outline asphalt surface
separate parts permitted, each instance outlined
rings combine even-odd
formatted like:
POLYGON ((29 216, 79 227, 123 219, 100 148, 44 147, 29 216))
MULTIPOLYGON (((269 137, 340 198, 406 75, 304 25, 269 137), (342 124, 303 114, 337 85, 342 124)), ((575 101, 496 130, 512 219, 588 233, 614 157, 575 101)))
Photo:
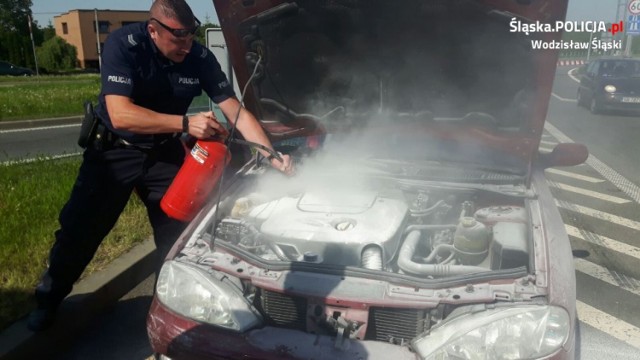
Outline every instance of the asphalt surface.
POLYGON ((94 318, 89 326, 78 335, 69 347, 60 349, 60 353, 51 356, 51 360, 78 360, 82 359, 101 360, 123 359, 138 360, 146 360, 154 355, 148 339, 146 328, 146 317, 152 301, 153 292, 156 276, 152 274, 114 304, 109 306, 105 311, 94 318))
POLYGON ((11 130, 29 128, 49 126, 66 125, 75 123, 79 124, 82 119, 82 115, 73 116, 50 118, 30 120, 10 121, 4 121, 0 122, 0 130, 11 130))
POLYGON ((69 344, 77 340, 78 335, 85 331, 96 318, 153 273, 157 260, 155 254, 155 247, 152 239, 148 239, 111 263, 105 270, 92 274, 74 286, 74 290, 64 301, 59 311, 55 322, 51 328, 39 333, 33 333, 26 328, 27 319, 23 318, 5 330, 0 335, 0 358, 4 360, 45 359, 62 350, 69 344))

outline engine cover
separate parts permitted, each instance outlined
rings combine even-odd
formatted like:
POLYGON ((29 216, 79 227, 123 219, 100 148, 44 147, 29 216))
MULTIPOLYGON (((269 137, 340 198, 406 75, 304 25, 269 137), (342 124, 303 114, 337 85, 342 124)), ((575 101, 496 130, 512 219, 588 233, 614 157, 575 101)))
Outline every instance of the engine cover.
POLYGON ((403 194, 399 190, 373 191, 359 189, 340 190, 332 189, 331 192, 305 192, 298 196, 285 197, 256 206, 249 215, 250 221, 254 222, 265 240, 273 242, 292 259, 321 262, 327 264, 360 266, 362 251, 369 246, 375 246, 381 250, 383 263, 387 263, 397 250, 401 236, 400 230, 406 217, 408 210, 403 194))

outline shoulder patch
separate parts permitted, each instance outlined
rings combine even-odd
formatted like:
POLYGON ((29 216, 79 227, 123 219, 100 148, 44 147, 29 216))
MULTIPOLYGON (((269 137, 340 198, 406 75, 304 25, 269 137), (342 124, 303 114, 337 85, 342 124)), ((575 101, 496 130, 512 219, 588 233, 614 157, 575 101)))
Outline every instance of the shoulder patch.
POLYGON ((136 46, 137 44, 137 43, 134 38, 133 34, 129 34, 128 36, 128 40, 129 44, 133 45, 131 46, 136 46))

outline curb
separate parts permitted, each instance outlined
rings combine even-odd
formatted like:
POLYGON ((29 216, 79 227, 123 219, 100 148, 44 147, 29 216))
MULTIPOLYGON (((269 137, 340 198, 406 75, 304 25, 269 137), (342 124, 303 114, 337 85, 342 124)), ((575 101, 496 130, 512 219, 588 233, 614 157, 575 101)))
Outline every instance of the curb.
POLYGON ((575 60, 558 60, 557 65, 558 66, 578 66, 582 65, 587 64, 587 61, 585 60, 579 60, 573 59, 575 60))
POLYGON ((149 238, 114 260, 104 270, 94 273, 75 285, 73 291, 63 302, 56 316, 56 320, 49 330, 37 333, 31 332, 26 328, 27 318, 22 318, 0 333, 0 356, 3 360, 48 358, 52 354, 62 350, 77 337, 77 333, 83 330, 91 322, 92 318, 119 299, 154 272, 157 261, 153 239, 149 238))
POLYGON ((43 119, 29 120, 4 121, 0 121, 0 130, 10 130, 27 128, 53 126, 71 124, 75 123, 80 124, 84 116, 80 115, 75 116, 43 119))

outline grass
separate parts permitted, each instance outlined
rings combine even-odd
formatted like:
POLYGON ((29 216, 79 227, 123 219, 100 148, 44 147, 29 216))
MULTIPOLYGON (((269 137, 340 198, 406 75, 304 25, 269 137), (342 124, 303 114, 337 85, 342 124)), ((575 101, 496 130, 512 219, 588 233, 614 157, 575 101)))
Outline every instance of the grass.
MULTIPOLYGON (((54 240, 53 233, 58 227, 57 219, 59 211, 67 200, 81 161, 78 157, 50 161, 40 160, 29 164, 0 165, 0 331, 35 307, 33 290, 46 266, 48 253, 54 240)), ((100 79, 98 74, 85 74, 68 76, 12 77, 0 75, 0 121, 48 118, 81 114, 84 100, 96 101, 100 86, 100 79)), ((144 205, 133 195, 116 226, 102 244, 94 258, 85 271, 83 277, 102 268, 136 244, 151 235, 144 205)), ((208 107, 208 97, 204 94, 194 99, 190 112, 205 111, 208 107)))
MULTIPOLYGON (((0 76, 0 121, 49 118, 80 115, 83 111, 83 104, 86 99, 96 102, 100 89, 100 74, 83 74, 85 75, 62 76, 18 77, 0 76)), ((201 96, 194 98, 191 107, 193 111, 202 111, 209 108, 208 96, 204 92, 201 96)))
POLYGON ((21 78, 0 77, 0 121, 26 119, 49 118, 83 114, 83 104, 85 100, 96 100, 100 90, 100 75, 78 75, 76 76, 48 76, 21 78))
MULTIPOLYGON (((0 166, 0 330, 30 311, 34 306, 33 290, 45 268, 49 250, 54 240, 53 233, 58 227, 57 216, 67 199, 74 182, 81 159, 76 157, 49 161, 40 160, 32 163, 0 166)), ((114 229, 101 245, 96 255, 84 273, 83 277, 102 268, 136 244, 147 238, 151 233, 144 205, 133 195, 114 229)))

